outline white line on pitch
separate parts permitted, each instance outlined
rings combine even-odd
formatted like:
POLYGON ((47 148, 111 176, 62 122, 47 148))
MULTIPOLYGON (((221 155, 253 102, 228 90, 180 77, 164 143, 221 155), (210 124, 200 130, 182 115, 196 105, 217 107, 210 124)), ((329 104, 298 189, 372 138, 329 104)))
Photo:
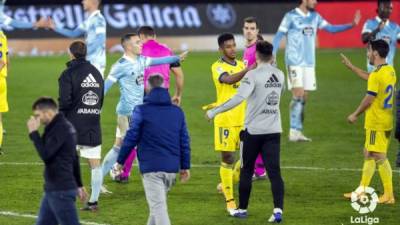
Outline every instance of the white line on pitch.
MULTIPOLYGON (((7 211, 0 211, 0 215, 6 216, 15 217, 30 218, 35 219, 38 217, 35 215, 27 214, 23 214, 15 212, 7 211)), ((103 224, 92 222, 84 221, 80 221, 80 223, 87 225, 110 225, 108 224, 103 224)))
MULTIPOLYGON (((296 166, 282 166, 281 169, 290 170, 300 170, 321 171, 343 171, 358 172, 362 171, 361 169, 353 168, 330 168, 316 167, 296 166)), ((36 162, 0 162, 0 166, 4 165, 19 166, 42 166, 43 164, 44 163, 36 162)), ((218 168, 219 166, 220 165, 206 164, 193 164, 192 167, 195 168, 218 168)), ((400 173, 400 171, 398 170, 393 170, 394 173, 400 173)), ((80 164, 83 166, 87 166, 88 165, 84 163, 80 164)), ((137 164, 133 165, 137 167, 137 164)))

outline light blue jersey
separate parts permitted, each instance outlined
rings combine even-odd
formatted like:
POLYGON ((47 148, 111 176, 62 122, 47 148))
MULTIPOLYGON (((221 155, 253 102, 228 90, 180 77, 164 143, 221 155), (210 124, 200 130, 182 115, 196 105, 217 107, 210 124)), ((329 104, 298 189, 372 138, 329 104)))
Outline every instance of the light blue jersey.
MULTIPOLYGON (((396 49, 397 42, 400 38, 400 26, 397 24, 393 22, 388 20, 385 24, 384 28, 377 33, 375 37, 375 40, 379 39, 383 39, 384 40, 389 44, 390 50, 386 59, 387 63, 393 66, 396 49)), ((367 33, 371 33, 378 27, 382 20, 377 16, 376 18, 367 20, 364 25, 363 27, 362 34, 367 33)), ((375 69, 374 68, 373 66, 368 63, 367 62, 368 71, 370 72, 375 69)))
POLYGON ((275 37, 273 42, 274 48, 274 54, 275 56, 279 46, 280 41, 284 35, 287 40, 286 44, 285 61, 287 66, 315 67, 315 54, 317 29, 323 29, 332 33, 343 31, 351 28, 352 24, 338 25, 331 25, 316 12, 314 11, 310 11, 306 14, 297 8, 286 13, 278 29, 277 35, 275 37))
POLYGON ((149 66, 151 62, 151 58, 146 57, 142 56, 138 56, 137 60, 133 60, 125 55, 117 61, 112 67, 109 75, 106 79, 114 82, 118 82, 120 90, 120 99, 117 106, 116 110, 118 115, 126 115, 130 116, 135 106, 143 103, 144 89, 144 70, 149 66))
POLYGON ((57 24, 55 31, 65 36, 70 37, 76 37, 80 36, 84 34, 87 47, 87 55, 86 59, 92 63, 101 73, 103 73, 106 65, 106 20, 98 9, 89 15, 82 24, 73 30, 64 29, 61 25, 57 24))
POLYGON ((125 55, 115 63, 112 67, 110 73, 105 81, 104 90, 106 94, 113 84, 113 83, 118 82, 120 89, 120 100, 117 106, 116 111, 118 115, 125 115, 130 116, 135 106, 143 103, 144 91, 144 71, 147 67, 156 65, 167 64, 171 64, 179 62, 181 59, 177 56, 173 56, 157 58, 152 58, 139 55, 136 59, 133 59, 125 55))

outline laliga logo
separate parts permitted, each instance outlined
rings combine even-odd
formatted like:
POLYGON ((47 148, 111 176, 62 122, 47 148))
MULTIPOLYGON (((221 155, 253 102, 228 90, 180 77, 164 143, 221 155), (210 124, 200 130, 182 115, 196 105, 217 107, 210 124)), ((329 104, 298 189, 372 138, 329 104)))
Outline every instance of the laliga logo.
POLYGON ((351 206, 352 206, 354 210, 358 211, 360 214, 364 214, 369 213, 374 211, 377 205, 378 201, 378 196, 373 188, 369 187, 361 187, 357 188, 353 193, 352 191, 351 200, 351 206))
MULTIPOLYGON (((353 193, 352 191, 351 200, 351 205, 353 209, 361 214, 365 214, 371 213, 376 209, 378 202, 379 199, 377 194, 373 188, 369 187, 365 187, 359 186, 353 193)), ((365 216, 355 217, 351 216, 350 221, 353 224, 366 224, 371 225, 379 223, 379 218, 375 217, 369 217, 366 215, 365 216)))

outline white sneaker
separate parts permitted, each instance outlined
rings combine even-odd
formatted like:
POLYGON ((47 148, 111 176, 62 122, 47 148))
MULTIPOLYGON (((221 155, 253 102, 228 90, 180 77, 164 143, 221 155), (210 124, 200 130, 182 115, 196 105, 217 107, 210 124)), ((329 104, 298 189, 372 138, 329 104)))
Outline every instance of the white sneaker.
POLYGON ((102 194, 112 194, 112 192, 108 190, 105 186, 106 185, 102 185, 100 191, 102 194))
POLYGON ((281 223, 282 221, 282 215, 283 213, 281 209, 279 208, 275 208, 273 211, 273 213, 269 219, 268 220, 269 223, 281 223))
POLYGON ((305 136, 304 135, 302 132, 294 129, 290 129, 289 134, 289 141, 294 142, 310 142, 313 141, 309 138, 305 136))

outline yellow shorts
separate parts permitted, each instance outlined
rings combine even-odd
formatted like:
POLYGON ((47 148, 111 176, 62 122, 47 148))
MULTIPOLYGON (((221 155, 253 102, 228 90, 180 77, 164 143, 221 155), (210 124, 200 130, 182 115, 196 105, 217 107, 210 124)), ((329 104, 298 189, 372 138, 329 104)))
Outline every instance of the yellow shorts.
POLYGON ((9 108, 8 106, 7 95, 7 87, 6 78, 4 77, 0 77, 0 113, 3 112, 8 112, 9 108))
POLYGON ((243 128, 242 126, 230 127, 224 127, 214 126, 214 136, 215 150, 218 151, 223 151, 234 152, 239 149, 240 144, 240 140, 239 136, 240 132, 243 128))
POLYGON ((391 131, 376 131, 367 129, 366 132, 365 149, 370 152, 373 152, 386 153, 389 145, 391 131))

